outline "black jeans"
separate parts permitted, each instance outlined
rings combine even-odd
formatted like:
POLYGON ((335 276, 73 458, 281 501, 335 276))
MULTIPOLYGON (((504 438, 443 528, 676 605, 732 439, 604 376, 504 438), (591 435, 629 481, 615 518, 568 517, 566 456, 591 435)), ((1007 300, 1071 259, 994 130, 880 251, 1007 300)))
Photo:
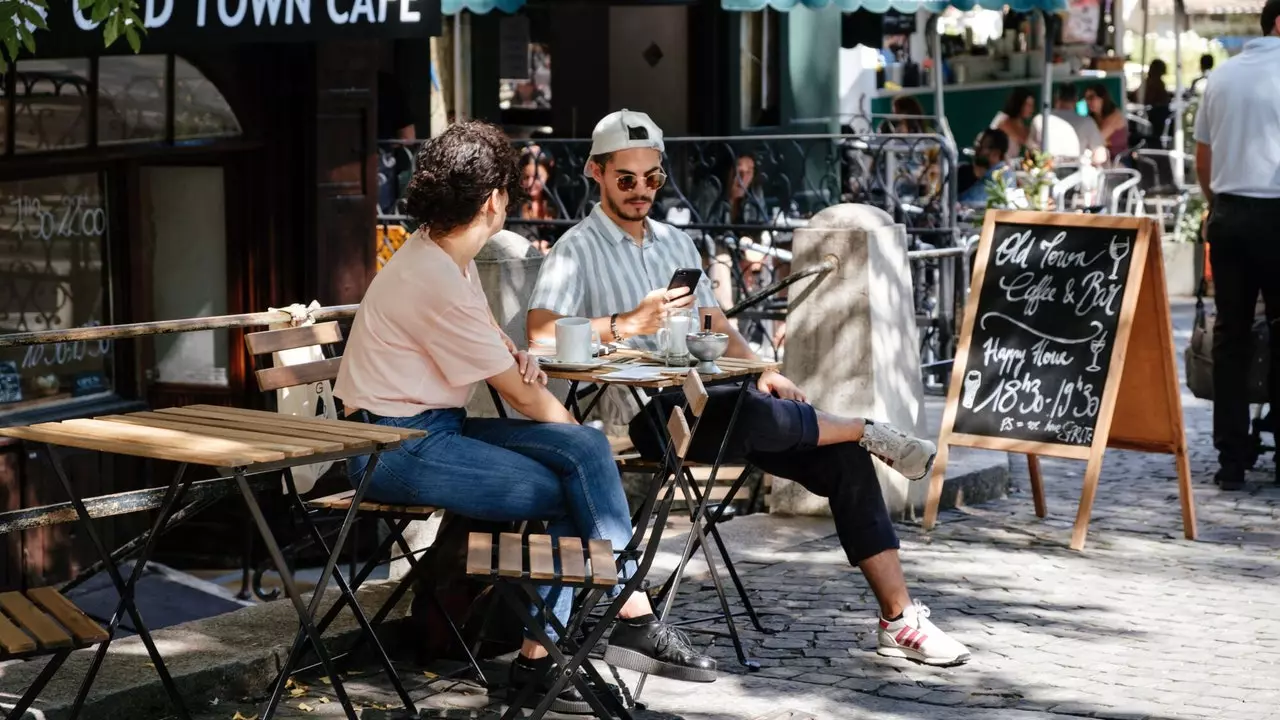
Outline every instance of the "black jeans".
POLYGON ((1214 282, 1216 316, 1213 335, 1214 441, 1222 468, 1234 471, 1248 467, 1251 450, 1248 383, 1250 366, 1254 351, 1252 329, 1259 292, 1264 299, 1266 316, 1270 329, 1270 398, 1273 411, 1280 409, 1280 328, 1276 324, 1280 316, 1280 201, 1221 195, 1217 199, 1207 228, 1214 282))
MULTIPOLYGON (((799 483, 814 494, 828 498, 839 537, 851 565, 883 552, 900 546, 886 506, 870 454, 855 442, 817 447, 818 431, 816 411, 810 405, 769 396, 752 387, 748 390, 726 449, 725 462, 748 462, 767 473, 799 483)), ((710 398, 687 457, 701 463, 713 463, 727 431, 740 387, 731 385, 708 387, 710 398)), ((630 424, 630 437, 638 452, 647 459, 660 459, 663 447, 654 434, 652 418, 663 428, 672 408, 686 403, 682 391, 661 392, 630 424)))

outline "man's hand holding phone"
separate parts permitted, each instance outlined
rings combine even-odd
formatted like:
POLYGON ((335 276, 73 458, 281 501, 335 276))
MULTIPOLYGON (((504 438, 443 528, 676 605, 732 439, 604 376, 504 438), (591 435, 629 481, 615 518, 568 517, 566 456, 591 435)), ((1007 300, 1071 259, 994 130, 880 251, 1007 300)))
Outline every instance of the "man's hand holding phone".
POLYGON ((637 307, 631 311, 619 315, 618 322, 620 329, 627 337, 655 334, 662 326, 663 321, 668 311, 693 307, 696 301, 695 289, 703 273, 698 269, 681 269, 676 271, 667 288, 655 290, 646 295, 637 307))
POLYGON ((683 288, 674 290, 660 289, 650 292, 634 310, 619 315, 619 325, 627 337, 655 334, 661 326, 667 311, 692 307, 695 302, 695 295, 683 288))

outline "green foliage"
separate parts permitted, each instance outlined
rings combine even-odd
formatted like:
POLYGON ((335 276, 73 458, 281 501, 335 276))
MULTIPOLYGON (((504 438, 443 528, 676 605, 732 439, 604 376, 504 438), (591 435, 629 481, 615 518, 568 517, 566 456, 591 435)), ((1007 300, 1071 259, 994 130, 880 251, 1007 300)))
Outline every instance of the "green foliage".
POLYGON ((1200 241, 1206 205, 1204 197, 1197 193, 1191 196, 1188 200, 1186 209, 1174 233, 1176 240, 1193 243, 1200 241))
MULTIPOLYGON (((6 71, 10 62, 16 61, 19 53, 23 49, 32 54, 36 52, 35 35, 36 30, 49 30, 45 19, 49 0, 0 0, 0 47, 4 48, 0 55, 0 72, 6 71)), ((94 22, 102 24, 105 46, 110 48, 122 35, 134 53, 140 52, 142 35, 146 33, 143 22, 138 15, 138 0, 77 0, 79 10, 87 13, 94 22)))
POLYGON ((1027 151, 1021 161, 1012 161, 1002 170, 993 174, 986 182, 987 209, 1011 209, 1050 210, 1049 191, 1056 180, 1052 170, 1052 158, 1049 154, 1027 151))

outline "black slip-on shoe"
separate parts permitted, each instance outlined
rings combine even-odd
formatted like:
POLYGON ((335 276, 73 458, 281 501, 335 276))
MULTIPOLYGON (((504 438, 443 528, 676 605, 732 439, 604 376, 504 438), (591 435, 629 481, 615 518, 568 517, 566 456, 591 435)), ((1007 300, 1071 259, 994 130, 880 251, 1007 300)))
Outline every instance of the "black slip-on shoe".
POLYGON ((1244 471, 1236 468, 1222 467, 1217 472, 1214 479, 1216 484, 1224 491, 1237 491, 1245 489, 1245 476, 1244 471))
POLYGON ((694 650, 685 634, 672 626, 655 620, 639 623, 621 619, 615 626, 604 654, 604 661, 613 666, 682 681, 708 683, 717 680, 717 665, 715 660, 694 650))
MULTIPOLYGON (((547 657, 532 661, 518 655, 511 665, 509 677, 508 702, 514 702, 517 696, 522 689, 540 675, 551 662, 551 658, 547 657)), ((594 710, 571 681, 560 692, 549 708, 550 712, 574 715, 594 715, 594 710)), ((537 688, 530 694, 522 705, 527 708, 535 708, 546 695, 557 675, 554 671, 545 675, 537 688)), ((609 685, 603 693, 596 687, 596 692, 607 705, 606 695, 611 694, 620 702, 621 694, 616 686, 609 685)))

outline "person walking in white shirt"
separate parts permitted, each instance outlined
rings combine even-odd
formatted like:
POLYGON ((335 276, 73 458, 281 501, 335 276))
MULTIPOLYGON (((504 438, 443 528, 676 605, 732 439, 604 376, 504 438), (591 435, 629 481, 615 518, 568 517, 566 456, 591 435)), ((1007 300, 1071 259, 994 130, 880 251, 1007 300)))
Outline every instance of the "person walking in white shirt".
POLYGON ((1276 242, 1280 219, 1280 0, 1268 0, 1261 15, 1263 37, 1248 41, 1240 55, 1227 61, 1209 77, 1195 125, 1197 177, 1210 209, 1206 232, 1215 279, 1214 366, 1214 441, 1221 465, 1214 479, 1225 490, 1244 489, 1244 474, 1250 464, 1248 370, 1253 358, 1252 329, 1258 293, 1263 295, 1270 332, 1270 396, 1272 409, 1280 408, 1280 275, 1280 243, 1276 242))

